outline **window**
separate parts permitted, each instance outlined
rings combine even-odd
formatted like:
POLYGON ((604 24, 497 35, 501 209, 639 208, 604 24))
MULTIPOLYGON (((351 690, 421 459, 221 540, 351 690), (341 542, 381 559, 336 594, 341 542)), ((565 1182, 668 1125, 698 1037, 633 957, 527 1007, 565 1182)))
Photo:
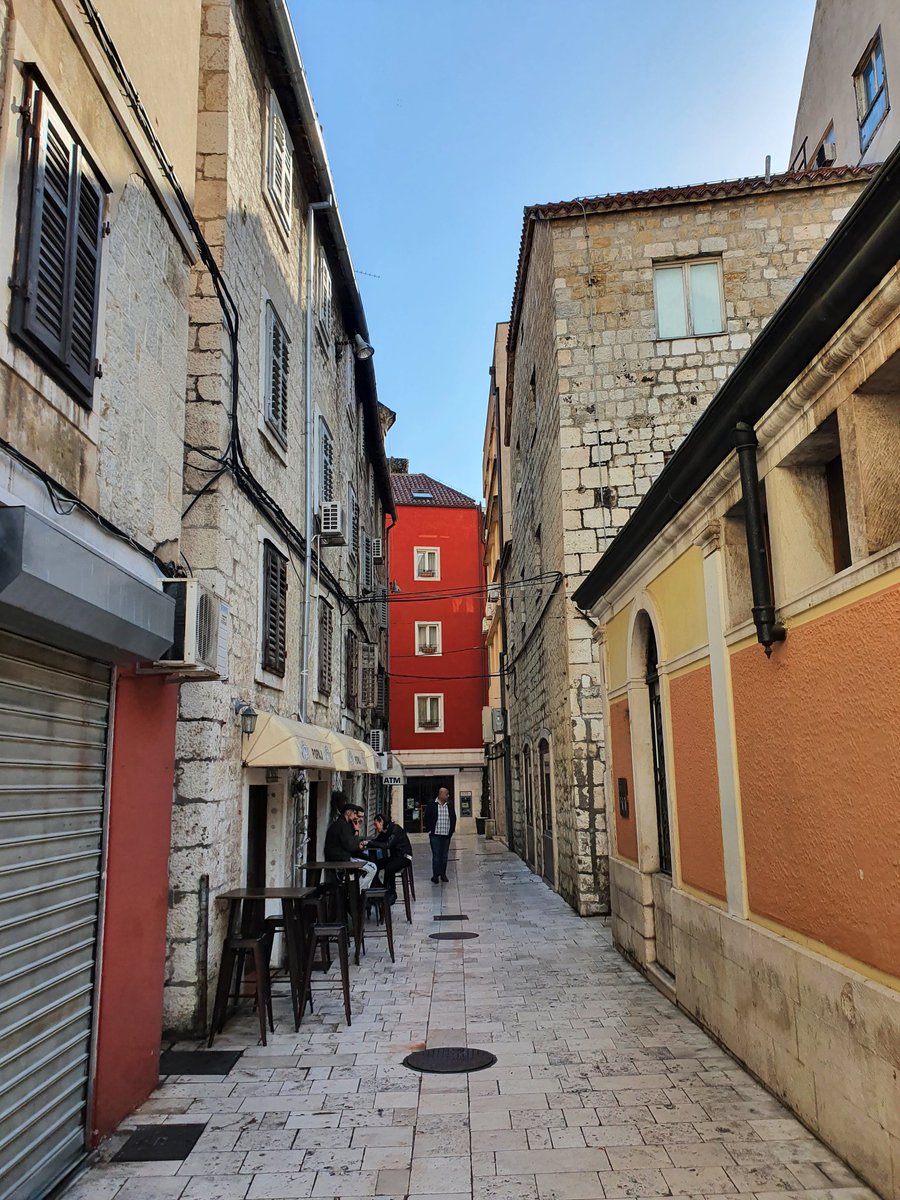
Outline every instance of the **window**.
POLYGON ((346 698, 346 706, 352 710, 358 707, 359 682, 359 639, 354 631, 348 630, 346 635, 345 650, 346 698))
POLYGON ((334 481, 334 443, 333 436, 326 421, 320 417, 319 422, 319 496, 320 504, 333 501, 335 492, 334 481))
POLYGON ((664 339, 707 335, 721 332, 724 328, 724 307, 722 285, 721 262, 715 258, 677 264, 661 266, 654 268, 654 289, 659 339, 664 339))
POLYGON ((332 288, 332 280, 330 270, 323 249, 319 247, 317 257, 315 300, 315 310, 319 329, 325 338, 330 338, 332 330, 333 311, 332 288))
POLYGON ((867 49, 854 75, 854 84, 856 92, 861 151, 865 151, 889 109, 881 35, 879 30, 867 49))
POLYGON ((29 81, 25 112, 31 109, 25 133, 18 218, 18 237, 10 331, 81 404, 91 408, 96 370, 95 354, 105 202, 105 191, 89 160, 45 90, 34 81, 29 81))
POLYGON ((265 389, 265 420, 267 426, 283 446, 287 447, 289 348, 289 338, 271 302, 266 301, 266 366, 265 389))
POLYGON ((279 104, 273 92, 269 91, 269 100, 267 160, 267 183, 269 196, 285 230, 289 232, 291 224, 293 159, 287 126, 279 104))
POLYGON ((374 568, 372 546, 372 540, 368 532, 362 532, 361 537, 361 545, 360 549, 361 559, 361 580, 363 592, 369 593, 372 591, 374 583, 374 568))
POLYGON ((415 698, 416 710, 416 732, 440 732, 443 727, 443 694, 417 694, 415 698))
POLYGON ((355 487, 352 483, 348 483, 348 510, 347 514, 350 555, 358 559, 360 538, 360 508, 355 487))
POLYGON ((287 620, 287 558, 281 554, 271 542, 265 541, 263 545, 263 607, 261 656, 263 669, 275 675, 283 677, 285 673, 287 620))
POLYGON ((532 442, 534 441, 537 431, 537 408, 536 385, 536 369, 533 367, 528 386, 527 406, 528 412, 528 420, 532 433, 532 442))
POLYGON ((318 684, 320 693, 331 693, 333 677, 333 648, 334 612, 330 604, 320 598, 319 603, 318 657, 318 684))
POLYGON ((415 579, 440 579, 440 553, 438 548, 416 547, 414 551, 415 559, 415 579))
POLYGON ((442 654, 441 643, 441 622, 416 622, 416 655, 438 655, 442 654))

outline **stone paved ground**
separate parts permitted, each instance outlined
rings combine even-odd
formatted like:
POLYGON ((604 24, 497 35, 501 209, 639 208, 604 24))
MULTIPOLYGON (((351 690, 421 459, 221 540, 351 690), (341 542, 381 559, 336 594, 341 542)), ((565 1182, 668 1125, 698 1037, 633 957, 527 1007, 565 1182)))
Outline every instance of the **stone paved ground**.
POLYGON ((391 966, 383 941, 372 941, 362 966, 353 972, 353 1026, 345 1028, 338 993, 323 995, 296 1035, 288 1022, 288 1000, 278 1001, 275 1034, 267 1048, 256 1046, 252 1016, 232 1020, 215 1047, 245 1050, 227 1077, 171 1076, 104 1149, 109 1157, 134 1127, 149 1123, 205 1122, 206 1130, 185 1161, 97 1164, 68 1191, 64 1200, 286 1200, 309 1197, 451 1197, 455 1200, 592 1200, 605 1197, 753 1197, 757 1200, 874 1200, 874 1194, 693 1024, 619 957, 602 922, 581 920, 498 843, 457 837, 450 884, 438 889, 428 882, 427 847, 418 850, 419 898, 411 927, 397 910, 397 966, 391 966), (488 1047, 498 1058, 496 1066, 471 1075, 419 1076, 400 1065, 404 1055, 423 1043, 488 1047), (477 940, 435 943, 426 935, 456 927, 480 934, 477 940), (468 913, 468 923, 433 921, 439 911, 468 913))

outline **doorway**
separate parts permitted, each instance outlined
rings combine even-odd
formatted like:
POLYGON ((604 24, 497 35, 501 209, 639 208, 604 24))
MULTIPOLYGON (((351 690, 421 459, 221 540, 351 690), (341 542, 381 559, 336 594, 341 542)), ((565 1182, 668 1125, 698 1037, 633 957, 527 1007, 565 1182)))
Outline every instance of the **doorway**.
POLYGON ((439 788, 445 787, 453 800, 455 780, 454 776, 428 776, 416 777, 408 776, 403 786, 403 829, 409 833, 423 832, 424 822, 424 807, 428 802, 436 797, 439 788))
POLYGON ((551 886, 555 886, 554 842, 553 831, 553 806, 551 776, 550 748, 547 738, 541 738, 538 747, 538 774, 540 793, 542 836, 542 877, 551 886))
POLYGON ((523 750, 522 755, 523 789, 525 817, 525 840, 526 862, 533 871, 536 867, 536 849, 533 782, 532 769, 532 754, 530 745, 526 745, 523 750))
POLYGON ((246 887, 251 888, 266 886, 266 843, 268 796, 268 787, 264 785, 249 785, 246 855, 246 887))
POLYGON ((664 736, 662 696, 660 682, 658 646, 652 625, 648 621, 646 663, 646 684, 648 691, 649 713, 658 856, 658 868, 651 878, 657 963, 674 977, 675 971, 674 938, 671 897, 672 883, 672 856, 664 736))

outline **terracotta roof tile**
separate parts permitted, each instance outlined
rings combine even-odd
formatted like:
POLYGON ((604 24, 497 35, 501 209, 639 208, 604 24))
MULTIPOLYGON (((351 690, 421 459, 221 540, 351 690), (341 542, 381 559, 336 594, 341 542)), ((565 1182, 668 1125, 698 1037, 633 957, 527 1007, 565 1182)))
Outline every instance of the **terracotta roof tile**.
POLYGON ((392 474, 391 480, 395 505, 446 507, 477 507, 475 500, 425 474, 392 474))

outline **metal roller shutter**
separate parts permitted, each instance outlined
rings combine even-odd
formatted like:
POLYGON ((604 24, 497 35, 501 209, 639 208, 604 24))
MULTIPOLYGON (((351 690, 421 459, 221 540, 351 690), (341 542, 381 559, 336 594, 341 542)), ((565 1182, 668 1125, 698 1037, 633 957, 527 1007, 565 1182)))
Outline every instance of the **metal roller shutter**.
POLYGON ((0 631, 0 1200, 29 1200, 42 1194, 84 1154, 100 887, 111 668, 0 631))

